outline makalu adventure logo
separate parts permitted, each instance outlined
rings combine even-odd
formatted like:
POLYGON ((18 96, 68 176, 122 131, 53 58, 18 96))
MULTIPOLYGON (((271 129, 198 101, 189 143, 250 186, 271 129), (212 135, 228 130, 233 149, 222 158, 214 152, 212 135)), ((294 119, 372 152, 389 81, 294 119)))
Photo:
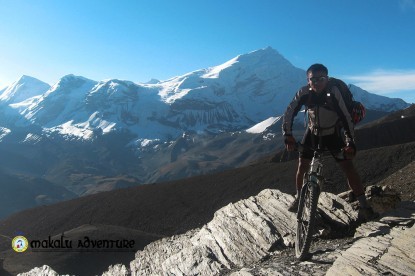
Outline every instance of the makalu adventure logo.
POLYGON ((14 251, 19 253, 23 252, 27 250, 29 246, 29 243, 27 239, 23 236, 16 236, 12 241, 12 247, 14 251))
POLYGON ((16 236, 12 240, 12 247, 15 252, 21 253, 29 249, 33 252, 73 251, 78 252, 89 252, 93 251, 106 252, 117 252, 136 251, 134 247, 135 245, 135 240, 119 239, 114 240, 112 239, 94 239, 87 236, 83 237, 83 239, 74 240, 68 239, 62 234, 62 235, 55 237, 48 236, 48 238, 43 240, 32 240, 29 242, 27 238, 21 235, 16 236))

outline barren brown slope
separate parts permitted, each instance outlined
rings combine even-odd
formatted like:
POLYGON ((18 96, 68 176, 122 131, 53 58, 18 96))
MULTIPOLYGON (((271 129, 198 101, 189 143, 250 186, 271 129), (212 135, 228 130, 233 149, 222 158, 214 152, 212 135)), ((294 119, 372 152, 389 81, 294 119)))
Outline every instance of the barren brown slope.
POLYGON ((415 141, 415 105, 409 106, 409 108, 395 112, 383 118, 366 125, 356 131, 357 143, 360 149, 376 148, 384 146, 415 141))
MULTIPOLYGON (((109 192, 105 192, 47 206, 38 207, 20 212, 0 222, 0 233, 11 236, 17 231, 21 231, 34 238, 50 235, 54 235, 87 223, 113 225, 134 228, 145 232, 163 235, 169 235, 182 232, 198 226, 210 220, 216 210, 227 204, 256 194, 266 188, 276 188, 284 192, 294 193, 293 184, 296 161, 280 163, 264 162, 241 168, 215 174, 195 177, 173 182, 146 185, 109 192)), ((361 151, 355 161, 363 181, 367 185, 381 180, 405 166, 415 159, 415 143, 410 143, 374 149, 361 151)), ((336 165, 326 161, 325 173, 328 181, 327 190, 339 193, 347 188, 344 177, 336 165)), ((326 160, 331 161, 329 155, 326 160)))

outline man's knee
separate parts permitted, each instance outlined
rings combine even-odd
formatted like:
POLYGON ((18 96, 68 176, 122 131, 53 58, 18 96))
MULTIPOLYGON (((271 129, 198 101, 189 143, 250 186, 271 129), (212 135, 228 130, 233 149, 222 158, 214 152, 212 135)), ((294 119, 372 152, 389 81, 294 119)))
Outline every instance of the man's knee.
POLYGON ((306 159, 302 158, 299 158, 298 169, 298 173, 302 173, 306 172, 309 168, 311 160, 306 159))
POLYGON ((342 169, 346 174, 353 174, 357 173, 357 172, 353 163, 351 160, 345 160, 338 162, 338 163, 342 169))

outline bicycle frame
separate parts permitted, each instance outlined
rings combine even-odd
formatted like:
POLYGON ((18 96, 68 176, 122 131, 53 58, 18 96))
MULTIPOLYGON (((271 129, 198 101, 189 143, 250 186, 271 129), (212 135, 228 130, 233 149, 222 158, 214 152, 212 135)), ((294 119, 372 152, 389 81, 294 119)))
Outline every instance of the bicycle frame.
POLYGON ((321 161, 321 157, 322 153, 318 151, 315 151, 314 153, 314 157, 313 157, 311 162, 310 165, 309 174, 314 174, 321 176, 322 174, 322 169, 323 165, 321 161))
POLYGON ((323 165, 321 161, 321 157, 322 153, 320 150, 316 150, 312 159, 308 173, 305 174, 304 179, 303 185, 307 183, 314 183, 318 185, 318 188, 319 192, 320 192, 324 182, 323 172, 323 165))
MULTIPOLYGON (((310 163, 310 167, 308 171, 304 174, 303 183, 303 187, 308 183, 313 183, 318 184, 318 188, 320 192, 324 182, 323 171, 323 165, 321 159, 324 151, 318 147, 317 149, 313 148, 309 148, 314 151, 314 154, 312 159, 310 163)), ((297 145, 297 150, 300 151, 304 149, 304 145, 300 144, 297 145)))

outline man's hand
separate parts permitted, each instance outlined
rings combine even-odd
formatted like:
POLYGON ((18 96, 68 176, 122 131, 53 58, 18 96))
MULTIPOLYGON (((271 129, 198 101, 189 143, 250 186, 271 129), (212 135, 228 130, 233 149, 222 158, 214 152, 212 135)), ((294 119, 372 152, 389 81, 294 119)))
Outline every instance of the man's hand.
POLYGON ((343 148, 343 153, 346 160, 350 160, 354 158, 356 155, 356 147, 354 143, 354 142, 351 141, 347 143, 346 147, 343 148))
POLYGON ((285 137, 284 141, 287 151, 294 151, 295 149, 295 147, 296 141, 292 135, 285 135, 287 136, 283 136, 285 137))

